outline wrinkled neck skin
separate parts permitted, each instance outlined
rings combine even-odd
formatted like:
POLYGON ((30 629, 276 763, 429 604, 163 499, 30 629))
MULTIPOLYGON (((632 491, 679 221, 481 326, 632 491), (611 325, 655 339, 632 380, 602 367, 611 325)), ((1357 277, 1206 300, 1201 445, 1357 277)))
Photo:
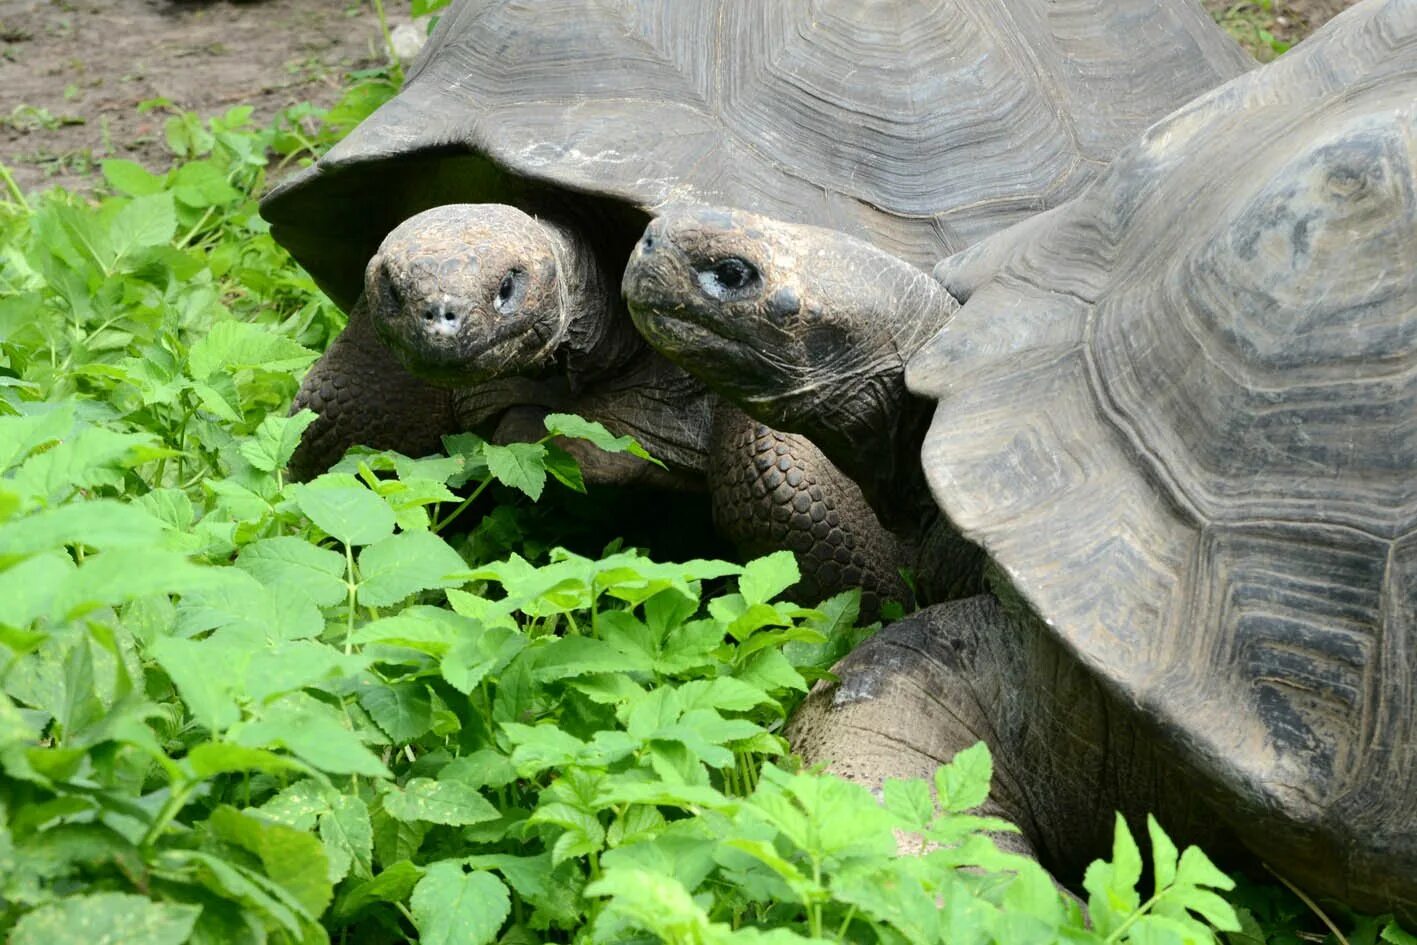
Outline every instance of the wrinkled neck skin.
POLYGON ((562 329, 552 343, 549 354, 560 373, 564 373, 574 391, 605 377, 615 375, 644 351, 644 342, 635 330, 623 305, 616 279, 608 274, 584 227, 542 217, 537 219, 552 245, 558 268, 562 310, 562 329))
POLYGON ((905 385, 905 366, 912 355, 943 326, 959 305, 929 274, 868 244, 843 238, 823 254, 806 254, 798 318, 783 325, 806 366, 800 382, 782 396, 748 397, 745 408, 760 419, 808 436, 833 462, 861 486, 878 515, 889 524, 918 528, 928 495, 920 468, 920 450, 934 404, 910 394, 905 385))

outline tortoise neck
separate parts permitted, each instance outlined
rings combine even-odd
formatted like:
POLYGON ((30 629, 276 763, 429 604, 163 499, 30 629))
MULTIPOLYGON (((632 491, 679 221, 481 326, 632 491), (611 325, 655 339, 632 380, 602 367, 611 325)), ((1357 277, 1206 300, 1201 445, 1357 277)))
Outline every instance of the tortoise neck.
POLYGON ((618 291, 618 280, 612 279, 591 241, 592 235, 584 227, 553 219, 540 218, 539 222, 552 244, 559 272, 562 315, 561 327, 553 355, 574 388, 597 378, 617 373, 644 350, 644 342, 634 330, 618 291))
POLYGON ((833 460, 860 485, 884 520, 901 511, 901 483, 918 478, 921 448, 934 405, 910 393, 905 383, 906 363, 945 324, 960 306, 931 275, 873 246, 858 244, 843 266, 840 278, 832 277, 833 291, 823 293, 822 305, 838 307, 852 327, 848 349, 831 367, 832 382, 816 395, 814 430, 806 431, 833 460))

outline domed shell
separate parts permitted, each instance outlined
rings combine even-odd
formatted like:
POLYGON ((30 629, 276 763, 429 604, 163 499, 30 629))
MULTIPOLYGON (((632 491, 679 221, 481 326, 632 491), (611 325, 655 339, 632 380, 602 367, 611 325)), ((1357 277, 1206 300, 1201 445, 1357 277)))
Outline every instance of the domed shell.
POLYGON ((1016 588, 1073 653, 1140 710, 1247 813, 1241 834, 1266 830, 1280 811, 1289 828, 1274 835, 1294 851, 1280 863, 1299 872, 1384 876, 1395 897, 1417 901, 1417 444, 1417 1, 1367 0, 1274 64, 1235 80, 1155 126, 1076 202, 941 264, 935 273, 967 304, 909 364, 910 388, 940 401, 922 456, 934 493, 949 518, 990 552, 1016 588), (1361 865, 1382 850, 1381 869, 1361 865))
POLYGON ((262 207, 277 237, 335 298, 346 305, 358 294, 362 267, 384 234, 407 216, 442 202, 490 202, 579 204, 629 250, 648 212, 678 201, 739 207, 859 234, 907 258, 930 263, 1016 220, 1072 197, 1141 127, 1253 64, 1192 0, 736 0, 565 0, 528 3, 467 0, 445 13, 401 93, 313 166, 274 191, 262 207))

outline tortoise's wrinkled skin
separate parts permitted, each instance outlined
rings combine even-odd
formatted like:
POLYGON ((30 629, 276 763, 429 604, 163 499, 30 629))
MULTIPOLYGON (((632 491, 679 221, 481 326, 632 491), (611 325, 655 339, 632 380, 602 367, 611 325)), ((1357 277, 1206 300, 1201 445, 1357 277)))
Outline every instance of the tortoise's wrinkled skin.
MULTIPOLYGON (((795 347, 772 343, 780 389, 738 389, 774 375, 747 369, 723 387, 750 409, 807 388, 826 401, 900 385, 938 406, 924 439, 877 408, 874 393, 834 412, 860 411, 919 447, 930 490, 946 517, 991 555, 997 595, 931 608, 880 633, 839 668, 840 684, 817 690, 792 725, 796 747, 860 779, 922 774, 981 736, 993 745, 1000 775, 991 803, 1022 826, 1036 855, 1070 882, 1087 859, 1105 852, 1114 807, 1134 817, 1153 810, 1173 835, 1202 842, 1236 862, 1254 857, 1312 893, 1340 898, 1360 909, 1417 917, 1417 214, 1417 1, 1369 0, 1337 18, 1280 61, 1204 96, 1150 129, 1081 197, 940 263, 934 273, 962 307, 926 305, 896 289, 905 322, 879 341, 879 304, 857 309, 855 286, 817 301, 823 318, 859 322, 857 332, 795 347), (837 365, 877 365, 885 378, 865 384, 837 365)), ((745 348, 776 332, 772 307, 739 299, 711 303, 694 271, 729 256, 752 261, 769 293, 789 277, 821 288, 821 272, 846 271, 870 250, 818 232, 718 213, 659 222, 625 276, 631 304, 648 337, 715 379, 735 374, 745 348), (700 264, 666 265, 671 241, 711 248, 700 264)))

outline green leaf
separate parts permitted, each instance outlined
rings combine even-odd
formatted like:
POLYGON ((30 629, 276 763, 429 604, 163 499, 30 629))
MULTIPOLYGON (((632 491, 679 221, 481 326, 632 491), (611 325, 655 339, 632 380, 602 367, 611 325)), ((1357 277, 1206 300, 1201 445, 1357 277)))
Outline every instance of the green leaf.
POLYGON ((259 718, 243 726, 232 738, 239 743, 253 747, 284 746, 306 763, 329 773, 362 775, 386 778, 391 776, 385 767, 347 727, 343 713, 304 694, 291 694, 270 705, 261 707, 259 718))
POLYGON ((343 556, 329 549, 321 548, 295 537, 276 537, 252 543, 243 547, 235 565, 250 574, 264 585, 282 594, 292 594, 304 597, 319 607, 330 607, 347 599, 348 588, 345 582, 346 561, 343 556))
POLYGON ((766 603, 800 579, 800 573, 793 552, 783 550, 748 563, 739 578, 740 593, 749 605, 766 603))
POLYGON ((938 801, 941 809, 953 813, 959 813, 977 808, 987 800, 992 774, 992 761, 988 748, 982 741, 957 753, 951 761, 937 770, 935 779, 938 801))
POLYGON ((392 786, 382 799, 384 809, 391 817, 404 822, 421 821, 445 825, 464 826, 497 819, 501 814, 473 788, 464 783, 456 781, 435 781, 425 778, 414 778, 401 789, 392 786))
POLYGON ((388 866, 370 880, 352 886, 337 900, 333 909, 333 916, 336 921, 344 922, 370 906, 379 903, 399 903, 407 900, 424 872, 408 860, 400 860, 388 866))
POLYGON ((1152 850, 1154 885, 1158 891, 1170 886, 1176 880, 1178 850, 1153 816, 1148 815, 1147 824, 1152 850))
POLYGON ((331 798, 330 809, 319 816, 319 833, 329 860, 331 882, 339 882, 350 871, 357 878, 369 878, 372 874, 373 831, 368 809, 363 800, 352 794, 338 794, 331 798))
POLYGON ((553 444, 546 444, 544 467, 550 475, 569 488, 577 492, 585 493, 586 489, 583 476, 578 463, 572 455, 553 444))
POLYGON ((1417 936, 1405 931, 1394 921, 1386 924, 1381 933, 1381 940, 1396 945, 1417 945, 1417 936))
POLYGON ((412 893, 410 904, 421 945, 484 945, 493 941, 510 912, 510 896, 504 883, 493 874, 485 871, 466 872, 460 862, 443 860, 430 865, 412 893))
POLYGON ((218 774, 257 771, 279 775, 302 768, 290 759, 264 750, 219 742, 206 742, 195 746, 187 752, 186 761, 199 778, 208 778, 218 774))
POLYGON ((333 890, 323 844, 309 833, 246 814, 231 806, 221 806, 214 810, 208 822, 214 832, 223 839, 243 848, 259 858, 267 876, 282 887, 305 911, 308 918, 315 920, 331 901, 333 890))
POLYGON ((317 353, 270 330, 248 323, 232 320, 221 321, 194 343, 189 353, 188 366, 193 378, 205 381, 218 372, 230 373, 242 369, 258 369, 275 373, 292 373, 305 367, 318 357, 317 353))
POLYGON ((546 823, 562 827, 564 831, 552 847, 552 864, 559 864, 569 859, 598 852, 605 846, 605 830, 596 817, 592 814, 561 803, 542 803, 527 821, 532 824, 546 823))
POLYGON ((197 906, 154 902, 142 896, 111 892, 82 896, 71 896, 44 906, 25 915, 16 923, 8 940, 13 945, 158 945, 181 945, 188 940, 201 909, 197 906))
POLYGON ((360 693, 360 703, 395 744, 406 744, 428 732, 432 725, 432 708, 426 684, 411 681, 374 686, 360 693))
POLYGON ((219 647, 210 641, 198 642, 168 637, 156 640, 149 651, 175 684, 193 718, 210 732, 221 733, 241 719, 237 701, 237 688, 244 673, 244 665, 250 658, 239 650, 219 647), (213 663, 223 666, 226 671, 220 674, 211 672, 213 663))
POLYGON ((146 196, 160 192, 165 186, 165 176, 153 174, 136 162, 125 159, 112 159, 102 161, 100 165, 103 176, 116 191, 133 196, 146 196))
POLYGON ((578 416, 569 414, 552 413, 544 417, 544 426, 551 435, 587 440, 605 452, 617 453, 625 452, 663 466, 659 461, 652 458, 648 453, 632 436, 613 436, 600 422, 588 421, 578 416))
POLYGON ((177 218, 172 194, 164 192, 159 192, 150 195, 135 197, 121 209, 115 217, 111 226, 110 235, 116 255, 121 258, 136 250, 169 243, 176 234, 177 218))
POLYGON ((308 484, 295 491, 295 502, 302 512, 323 531, 348 545, 369 545, 388 537, 394 532, 395 514, 383 499, 362 486, 336 486, 320 487, 316 484, 308 484))
POLYGON ((163 532, 162 523, 138 506, 111 499, 99 498, 41 511, 0 527, 0 555, 28 555, 48 549, 80 544, 97 549, 129 547, 155 544, 163 532))
POLYGON ((199 209, 227 204, 242 198, 242 193, 231 186, 226 176, 216 164, 208 160, 200 160, 184 163, 172 174, 171 189, 177 200, 191 207, 199 209))
POLYGON ((258 427, 253 438, 242 441, 239 448, 243 456, 256 468, 270 473, 284 468, 293 455, 305 430, 316 420, 318 415, 306 408, 291 416, 268 414, 258 427))
POLYGON ((545 463, 546 449, 543 445, 534 443, 512 443, 505 446, 499 446, 488 443, 483 446, 484 456, 492 476, 503 484, 520 490, 534 500, 540 499, 547 477, 545 463))
POLYGON ((54 607, 59 614, 73 618, 105 605, 116 605, 156 594, 193 592, 210 587, 224 579, 223 569, 203 567, 190 563, 182 554, 151 548, 124 548, 110 550, 88 557, 78 569, 68 573, 56 593, 54 607))
POLYGON ((361 581, 358 591, 358 600, 362 605, 377 607, 392 605, 421 590, 456 586, 464 582, 468 565, 439 535, 424 531, 396 533, 364 548, 358 559, 361 581))
POLYGON ((1140 907, 1140 896, 1136 889, 1141 876, 1142 864, 1140 853, 1124 819, 1119 812, 1115 819, 1113 858, 1111 862, 1095 861, 1085 871, 1083 886, 1089 894, 1088 905, 1091 918, 1098 932, 1104 936, 1111 935, 1140 907))
POLYGON ((1200 848, 1192 846, 1185 849, 1181 855, 1175 879, 1176 883, 1191 886, 1205 886, 1218 889, 1228 890, 1234 888, 1234 881, 1214 865, 1200 848))

